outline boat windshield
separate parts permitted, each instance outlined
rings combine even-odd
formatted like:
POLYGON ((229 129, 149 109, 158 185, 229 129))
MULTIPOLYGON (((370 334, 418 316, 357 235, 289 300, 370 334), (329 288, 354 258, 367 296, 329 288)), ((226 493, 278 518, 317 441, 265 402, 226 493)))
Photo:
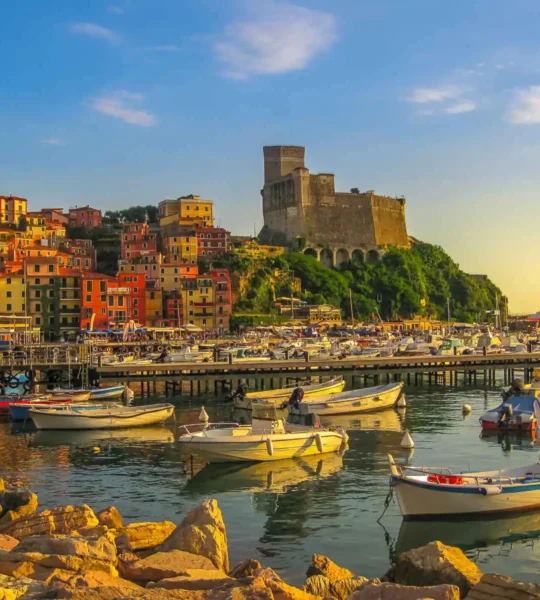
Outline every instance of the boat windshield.
POLYGON ((538 412, 540 408, 540 404, 537 399, 533 396, 512 396, 503 403, 499 408, 505 405, 511 405, 514 412, 518 411, 523 412, 534 414, 536 409, 536 412, 538 412))

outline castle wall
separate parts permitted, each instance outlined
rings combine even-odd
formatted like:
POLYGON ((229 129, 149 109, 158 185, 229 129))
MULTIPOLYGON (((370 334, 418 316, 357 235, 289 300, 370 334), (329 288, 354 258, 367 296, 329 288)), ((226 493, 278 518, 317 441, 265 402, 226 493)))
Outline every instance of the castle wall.
POLYGON ((409 246, 406 226, 405 211, 405 199, 396 199, 374 195, 372 201, 375 242, 378 245, 388 245, 409 246))

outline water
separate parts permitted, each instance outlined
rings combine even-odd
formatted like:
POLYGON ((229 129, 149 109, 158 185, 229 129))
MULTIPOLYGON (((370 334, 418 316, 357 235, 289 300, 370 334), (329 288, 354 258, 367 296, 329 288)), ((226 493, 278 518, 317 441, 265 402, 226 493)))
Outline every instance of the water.
MULTIPOLYGON (((537 450, 530 438, 516 436, 499 440, 496 435, 481 439, 478 417, 486 409, 500 403, 498 388, 425 386, 407 388, 408 407, 403 414, 392 410, 359 418, 341 417, 335 422, 349 427, 349 449, 342 458, 337 455, 255 465, 214 465, 205 468, 195 460, 192 473, 189 459, 180 455, 172 426, 119 432, 21 432, 9 422, 0 423, 0 474, 8 482, 23 484, 38 493, 41 507, 86 503, 98 510, 112 504, 118 508, 126 521, 168 519, 178 523, 189 509, 208 498, 218 498, 226 522, 232 562, 255 557, 293 583, 301 583, 313 552, 322 553, 358 574, 370 577, 382 576, 388 568, 392 551, 410 548, 435 539, 462 547, 484 572, 497 572, 528 581, 538 581, 537 562, 540 557, 540 513, 471 523, 403 523, 396 503, 391 503, 380 526, 377 522, 388 492, 387 452, 403 463, 408 454, 399 447, 405 427, 411 430, 416 446, 411 464, 441 465, 457 469, 502 468, 536 462, 537 450), (461 404, 471 404, 472 414, 463 418, 461 404)), ((176 414, 178 423, 197 423, 200 406, 203 402, 213 421, 230 417, 231 408, 215 399, 174 398, 179 405, 176 414)))

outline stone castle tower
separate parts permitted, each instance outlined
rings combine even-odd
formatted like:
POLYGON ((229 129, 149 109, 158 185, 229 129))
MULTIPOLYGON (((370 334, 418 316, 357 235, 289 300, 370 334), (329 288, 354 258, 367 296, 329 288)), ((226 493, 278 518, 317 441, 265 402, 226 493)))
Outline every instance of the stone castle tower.
POLYGON ((264 226, 261 235, 263 242, 286 245, 301 237, 306 241, 306 253, 312 254, 327 264, 335 265, 350 259, 374 261, 378 259, 385 245, 395 245, 405 247, 409 246, 405 216, 405 200, 378 195, 371 191, 359 193, 343 193, 335 191, 334 175, 330 173, 311 174, 304 164, 305 148, 300 146, 265 146, 264 151, 264 186, 262 191, 264 226))

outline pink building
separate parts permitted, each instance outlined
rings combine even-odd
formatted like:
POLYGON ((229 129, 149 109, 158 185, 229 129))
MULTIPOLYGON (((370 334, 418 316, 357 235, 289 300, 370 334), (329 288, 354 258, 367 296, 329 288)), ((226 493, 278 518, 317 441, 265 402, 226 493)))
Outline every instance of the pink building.
POLYGON ((102 225, 102 214, 101 210, 92 208, 88 205, 84 207, 69 208, 69 222, 70 226, 85 226, 88 228, 98 227, 102 225))

